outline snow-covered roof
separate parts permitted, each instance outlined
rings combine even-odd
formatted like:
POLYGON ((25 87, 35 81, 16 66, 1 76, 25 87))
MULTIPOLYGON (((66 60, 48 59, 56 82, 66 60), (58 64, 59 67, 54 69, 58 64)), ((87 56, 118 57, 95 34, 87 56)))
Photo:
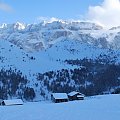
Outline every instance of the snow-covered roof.
POLYGON ((78 98, 84 97, 84 95, 77 95, 78 98))
MULTIPOLYGON (((71 92, 67 95, 72 96, 73 96, 79 93, 79 92, 74 91, 72 92, 71 92)), ((80 92, 80 94, 81 94, 81 93, 80 92)))
POLYGON ((6 104, 4 105, 22 105, 23 103, 24 102, 20 99, 13 99, 11 100, 4 100, 2 101, 6 104))
POLYGON ((68 97, 66 93, 54 93, 52 94, 55 99, 68 99, 68 97))

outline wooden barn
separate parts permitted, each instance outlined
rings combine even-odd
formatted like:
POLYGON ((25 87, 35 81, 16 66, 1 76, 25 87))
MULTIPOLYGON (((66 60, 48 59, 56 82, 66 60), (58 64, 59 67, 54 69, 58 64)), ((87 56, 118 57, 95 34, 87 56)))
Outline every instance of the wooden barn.
POLYGON ((51 96, 51 100, 56 103, 64 102, 68 102, 68 97, 66 93, 52 93, 51 96))
POLYGON ((68 95, 68 97, 70 101, 75 100, 84 100, 84 95, 83 94, 79 92, 73 91, 74 92, 70 92, 68 95))
POLYGON ((13 105, 23 105, 23 101, 20 99, 12 99, 10 100, 3 100, 1 104, 4 105, 8 106, 13 105))

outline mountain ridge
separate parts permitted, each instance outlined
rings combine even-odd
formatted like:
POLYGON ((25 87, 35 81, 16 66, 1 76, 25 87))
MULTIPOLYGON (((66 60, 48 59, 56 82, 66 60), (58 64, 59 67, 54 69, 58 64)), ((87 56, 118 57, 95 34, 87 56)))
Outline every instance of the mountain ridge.
POLYGON ((16 45, 28 51, 37 51, 42 50, 48 48, 60 39, 63 40, 67 38, 69 39, 78 40, 82 42, 86 42, 87 44, 91 44, 98 47, 103 48, 107 48, 118 49, 120 48, 120 44, 118 40, 118 39, 120 35, 120 31, 119 27, 115 27, 108 30, 106 30, 101 26, 94 23, 88 22, 72 22, 66 21, 62 22, 58 20, 59 21, 47 22, 43 22, 36 24, 28 24, 17 22, 13 24, 5 24, 1 25, 0 30, 0 39, 7 40, 16 45))

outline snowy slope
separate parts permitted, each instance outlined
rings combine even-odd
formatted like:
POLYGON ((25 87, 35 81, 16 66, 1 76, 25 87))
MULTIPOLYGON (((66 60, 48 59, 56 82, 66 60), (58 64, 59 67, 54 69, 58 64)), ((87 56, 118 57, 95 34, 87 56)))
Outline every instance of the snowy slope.
POLYGON ((52 103, 36 102, 26 103, 25 102, 23 106, 0 106, 0 120, 11 120, 15 119, 20 120, 81 120, 119 120, 120 118, 120 95, 106 95, 102 96, 97 96, 89 98, 84 99, 86 100, 80 101, 76 101, 64 103, 56 103, 58 104, 52 103))
POLYGON ((57 62, 52 60, 52 57, 50 60, 50 57, 46 54, 48 53, 44 51, 39 53, 36 52, 32 53, 28 53, 12 44, 7 41, 0 40, 0 52, 1 62, 0 67, 2 68, 6 68, 6 69, 10 68, 10 67, 15 69, 15 68, 20 70, 25 74, 29 75, 30 73, 28 72, 32 71, 33 74, 39 72, 43 72, 56 69, 59 69, 65 66, 63 65, 59 64, 61 63, 57 63, 57 62), (56 64, 56 67, 53 66, 56 64))
MULTIPOLYGON (((0 68, 2 68, 9 69, 10 67, 14 69, 17 69, 23 72, 24 75, 27 75, 28 79, 31 76, 30 80, 31 79, 32 79, 33 74, 39 73, 43 73, 48 71, 64 69, 66 68, 67 69, 71 68, 72 69, 74 67, 64 63, 65 60, 74 59, 72 60, 79 59, 87 58, 90 59, 95 59, 101 54, 110 54, 109 50, 105 49, 96 48, 96 47, 89 45, 88 45, 77 40, 72 41, 74 40, 65 39, 67 40, 62 40, 54 44, 52 47, 42 51, 29 53, 5 40, 0 40, 0 58, 1 56, 0 62, 1 60, 0 68)), ((113 56, 116 54, 119 62, 119 57, 117 54, 120 52, 114 52, 113 56)))
POLYGON ((94 48, 94 47, 83 44, 78 41, 67 40, 61 41, 56 44, 52 47, 46 50, 45 50, 38 52, 28 53, 22 49, 18 49, 20 48, 16 46, 7 41, 3 40, 0 40, 0 53, 1 61, 0 68, 6 68, 6 69, 10 68, 10 67, 15 69, 15 68, 20 70, 25 74, 29 75, 30 73, 34 74, 38 72, 43 72, 52 70, 56 70, 64 68, 68 68, 70 67, 69 65, 65 65, 65 63, 62 63, 55 60, 61 59, 59 60, 63 61, 67 59, 78 59, 76 58, 83 59, 84 57, 93 58, 94 58, 100 55, 101 53, 106 52, 106 50, 98 49, 94 48))

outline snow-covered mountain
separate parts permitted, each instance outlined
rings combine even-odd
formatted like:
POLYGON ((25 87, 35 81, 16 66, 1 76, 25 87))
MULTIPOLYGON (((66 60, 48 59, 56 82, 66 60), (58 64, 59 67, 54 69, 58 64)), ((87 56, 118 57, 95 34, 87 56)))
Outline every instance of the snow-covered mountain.
POLYGON ((116 27, 109 29, 111 30, 106 30, 101 26, 94 23, 86 22, 78 22, 72 21, 74 22, 62 21, 58 21, 49 22, 45 22, 45 21, 38 24, 25 24, 17 22, 18 23, 12 24, 1 24, 0 27, 0 39, 5 40, 7 40, 16 45, 28 51, 37 51, 42 50, 48 48, 58 41, 66 39, 78 40, 82 42, 97 46, 103 48, 120 48, 119 42, 118 40, 120 35, 120 31, 119 27, 114 28, 116 27))
MULTIPOLYGON (((94 84, 92 80, 97 73, 101 74, 100 70, 106 70, 109 68, 109 64, 114 64, 119 66, 120 60, 120 50, 119 52, 120 44, 119 40, 120 36, 120 27, 112 28, 110 30, 106 30, 101 26, 94 23, 86 22, 77 22, 61 21, 57 20, 59 21, 47 22, 44 21, 38 24, 24 24, 18 22, 14 24, 0 24, 0 55, 1 85, 0 83, 1 90, 6 89, 5 88, 10 90, 13 88, 10 86, 6 86, 3 80, 3 73, 7 72, 6 77, 8 82, 13 79, 20 79, 18 78, 11 78, 12 74, 10 71, 12 70, 22 76, 28 80, 25 86, 20 87, 19 83, 14 94, 13 95, 9 94, 8 97, 15 96, 24 96, 24 91, 28 88, 26 87, 33 88, 36 94, 36 99, 43 99, 43 95, 48 100, 51 92, 55 92, 60 91, 61 87, 55 91, 54 88, 55 85, 54 82, 59 83, 59 85, 66 86, 67 90, 69 88, 66 92, 70 91, 69 87, 73 87, 71 89, 78 90, 82 87, 86 88, 86 84, 89 87, 94 84), (75 75, 79 76, 81 72, 83 83, 76 82, 77 77, 76 79, 75 75), (64 82, 57 79, 65 79, 64 82), (82 68, 85 68, 85 71, 83 73, 82 68), (66 70, 69 75, 66 75, 66 70), (87 66, 89 62, 89 67, 87 66), (104 66, 107 65, 107 67, 104 66)), ((116 74, 116 79, 119 78, 120 74, 116 74)), ((98 89, 99 93, 104 92, 99 90, 98 89)), ((118 84, 113 87, 118 87, 118 84)), ((8 93, 11 91, 7 91, 7 95, 8 93)), ((103 91, 107 91, 106 89, 103 91)))

